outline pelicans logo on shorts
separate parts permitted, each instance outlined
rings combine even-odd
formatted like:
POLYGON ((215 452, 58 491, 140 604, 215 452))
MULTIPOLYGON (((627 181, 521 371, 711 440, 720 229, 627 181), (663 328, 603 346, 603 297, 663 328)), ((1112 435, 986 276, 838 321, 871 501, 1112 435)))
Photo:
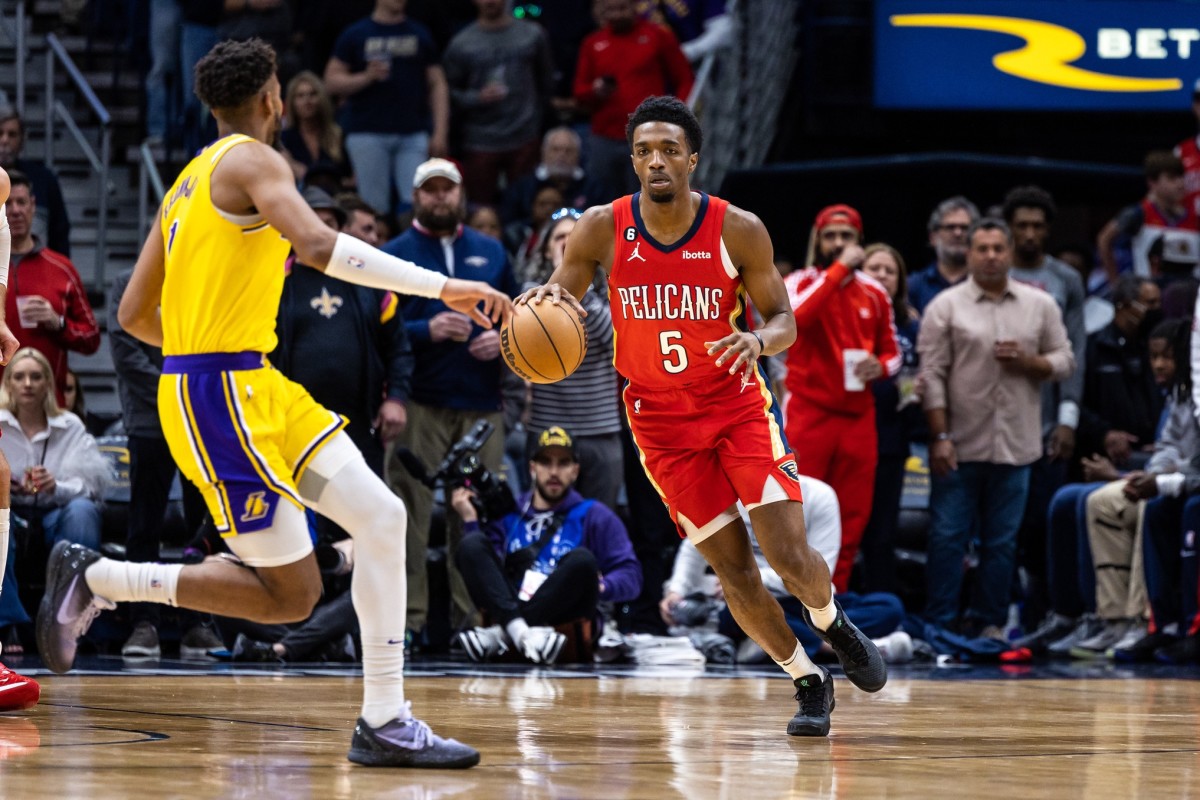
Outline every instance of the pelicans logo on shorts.
POLYGON ((250 522, 265 518, 268 514, 271 506, 265 497, 266 493, 262 491, 257 491, 249 494, 246 498, 244 508, 244 513, 240 516, 240 521, 245 522, 250 522))
POLYGON ((778 464, 778 469, 794 482, 799 483, 800 478, 796 460, 788 460, 778 464))

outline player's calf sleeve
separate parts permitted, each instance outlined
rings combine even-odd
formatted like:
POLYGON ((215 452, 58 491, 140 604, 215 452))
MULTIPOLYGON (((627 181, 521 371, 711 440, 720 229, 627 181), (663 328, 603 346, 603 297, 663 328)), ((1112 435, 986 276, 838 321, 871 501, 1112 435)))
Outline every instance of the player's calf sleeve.
POLYGON ((407 586, 405 568, 407 515, 403 502, 368 468, 360 455, 344 464, 329 477, 322 476, 321 453, 308 468, 326 480, 316 501, 316 511, 331 519, 351 534, 354 544, 354 566, 351 592, 360 627, 363 650, 364 695, 361 716, 371 727, 377 727, 405 713, 403 677, 407 586))

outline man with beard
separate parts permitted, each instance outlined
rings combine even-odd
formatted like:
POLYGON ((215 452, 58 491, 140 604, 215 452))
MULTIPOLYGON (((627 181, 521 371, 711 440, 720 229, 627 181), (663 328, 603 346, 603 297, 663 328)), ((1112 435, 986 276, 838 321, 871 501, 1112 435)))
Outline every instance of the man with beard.
POLYGON ((10 172, 19 171, 29 179, 38 206, 32 228, 44 245, 57 252, 70 257, 70 222, 59 180, 53 171, 41 161, 21 157, 26 134, 23 120, 15 110, 9 108, 0 110, 0 166, 10 172))
POLYGON ((370 469, 343 429, 345 422, 272 367, 264 355, 276 347, 275 325, 288 249, 332 276, 410 296, 439 298, 486 327, 512 313, 509 298, 484 284, 450 278, 386 255, 363 242, 326 226, 302 199, 287 161, 269 145, 278 135, 283 108, 273 50, 260 40, 218 43, 196 66, 196 92, 213 111, 221 137, 184 167, 157 214, 117 313, 123 330, 164 352, 157 404, 164 434, 182 474, 201 489, 216 527, 234 556, 185 565, 112 561, 85 547, 59 542, 49 556, 45 593, 36 622, 39 654, 52 671, 63 674, 73 665, 78 641, 101 610, 122 602, 152 602, 272 624, 306 619, 322 591, 305 512, 307 506, 336 522, 354 538, 357 558, 351 589, 362 632, 364 695, 349 754, 351 761, 375 766, 463 768, 479 763, 477 750, 439 736, 412 715, 403 687, 403 639, 405 506, 370 469))
POLYGON ((968 234, 968 280, 939 294, 927 307, 918 341, 924 387, 923 404, 930 430, 931 516, 926 574, 928 590, 926 617, 945 628, 958 622, 963 572, 961 564, 972 536, 981 540, 980 563, 960 633, 1002 638, 1013 575, 1017 534, 1029 490, 1030 467, 1043 453, 1038 383, 1068 377, 1075 363, 1058 307, 1047 293, 1009 279, 1013 243, 1006 223, 987 217, 976 223, 968 234))
POLYGON ((931 299, 943 290, 963 281, 967 275, 966 261, 967 251, 966 232, 979 217, 978 209, 971 201, 961 195, 942 200, 931 214, 928 225, 929 242, 936 255, 935 261, 924 269, 909 276, 909 304, 921 314, 931 299))
POLYGON ((487 661, 514 649, 534 664, 552 664, 567 639, 553 627, 581 618, 595 621, 598 601, 621 603, 635 599, 642 588, 642 572, 623 524, 613 511, 594 499, 585 499, 573 488, 580 471, 571 435, 560 426, 551 426, 540 435, 528 466, 534 488, 518 499, 518 509, 481 529, 471 490, 459 487, 452 492, 451 505, 464 522, 465 533, 455 560, 476 605, 488 614, 493 626, 465 631, 458 637, 471 660, 487 661))
POLYGON ((842 543, 833 579, 838 592, 845 592, 871 510, 878 453, 874 395, 869 383, 898 373, 902 362, 888 293, 879 283, 858 269, 863 260, 861 216, 847 205, 832 205, 819 212, 814 225, 813 266, 790 274, 785 280, 798 330, 798 342, 788 350, 785 384, 789 392, 786 419, 788 441, 805 443, 796 450, 799 471, 832 485, 839 497, 842 527, 842 543))
POLYGON ((33 232, 38 207, 31 181, 23 172, 10 171, 11 193, 5 208, 11 239, 9 290, 5 299, 7 323, 23 345, 34 347, 50 361, 53 369, 58 402, 63 405, 68 366, 68 351, 74 351, 86 355, 94 354, 100 346, 100 331, 80 276, 70 259, 46 246, 44 240, 33 232))
POLYGON ((1033 464, 1029 497, 1021 530, 1019 565, 1026 568, 1032 584, 1026 597, 1027 623, 1040 620, 1045 607, 1046 520, 1050 498, 1066 481, 1068 467, 1074 452, 1083 392, 1087 339, 1084 317, 1085 290, 1079 273, 1068 265, 1046 253, 1046 243, 1057 208, 1051 195, 1036 185, 1013 188, 1006 196, 1003 205, 1003 215, 1013 234, 1013 262, 1010 278, 1046 291, 1056 300, 1070 341, 1075 362, 1075 370, 1061 381, 1042 383, 1042 431, 1045 443, 1044 455, 1033 464))
POLYGON ((761 219, 718 198, 690 189, 704 138, 692 110, 674 97, 651 97, 642 102, 626 124, 629 154, 642 191, 585 211, 568 241, 564 258, 546 285, 529 290, 519 302, 567 304, 583 315, 577 299, 592 286, 598 268, 607 271, 616 346, 614 364, 627 383, 623 396, 627 420, 643 466, 681 534, 694 543, 718 577, 734 620, 792 679, 799 708, 786 727, 789 736, 827 736, 835 692, 830 672, 810 660, 786 622, 782 608, 763 586, 737 502, 747 507, 763 553, 790 593, 802 602, 805 621, 835 651, 849 680, 863 691, 877 692, 886 684, 886 666, 877 648, 848 619, 832 594, 828 566, 807 540, 796 459, 782 434, 779 407, 758 359, 787 349, 796 339, 797 323, 773 258, 773 245, 761 219), (747 330, 746 300, 752 301, 764 322, 756 331, 747 330))
MULTIPOLYGON (((440 463, 446 452, 482 418, 492 423, 496 429, 478 455, 488 470, 498 471, 503 457, 504 429, 500 392, 502 369, 498 331, 473 324, 470 318, 434 298, 410 298, 402 309, 415 360, 408 409, 408 424, 395 445, 408 450, 430 469, 440 463)), ((446 275, 483 282, 511 297, 518 287, 502 243, 463 225, 465 210, 462 174, 454 163, 436 157, 420 164, 413 178, 414 226, 382 248, 387 253, 423 264, 446 275)), ((415 635, 426 625, 429 605, 426 561, 433 503, 432 492, 390 456, 385 467, 391 487, 408 500, 408 630, 415 635)), ((450 524, 447 533, 453 623, 459 624, 476 615, 468 592, 453 564, 453 555, 461 535, 460 525, 450 524)))

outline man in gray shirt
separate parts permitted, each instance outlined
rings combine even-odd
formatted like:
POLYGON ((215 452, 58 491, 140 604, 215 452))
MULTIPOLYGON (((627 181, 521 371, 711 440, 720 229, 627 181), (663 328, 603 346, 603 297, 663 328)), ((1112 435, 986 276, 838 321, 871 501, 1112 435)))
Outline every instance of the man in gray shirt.
POLYGON ((953 626, 957 619, 962 578, 962 560, 973 531, 981 538, 980 566, 964 624, 966 632, 998 637, 1005 619, 1015 557, 1016 538, 1029 490, 1030 467, 1043 453, 1040 413, 1040 383, 1067 377, 1074 368, 1074 360, 1057 305, 1047 293, 1009 279, 1013 244, 1007 224, 987 217, 973 225, 968 238, 968 280, 938 294, 927 307, 917 343, 922 365, 923 402, 930 429, 931 519, 927 558, 928 618, 942 626, 953 626))
POLYGON ((553 64, 549 42, 538 24, 510 16, 506 0, 475 0, 479 13, 478 19, 451 39, 443 58, 456 121, 461 126, 467 197, 473 202, 495 205, 499 197, 498 180, 502 173, 508 186, 537 167, 543 112, 548 106, 553 90, 553 64))
POLYGON ((1060 382, 1042 383, 1042 432, 1045 443, 1044 455, 1033 464, 1029 496, 1020 535, 1018 563, 1026 569, 1030 584, 1025 606, 1026 624, 1037 624, 1048 606, 1046 595, 1047 512, 1052 495, 1067 481, 1067 469, 1073 455, 1083 393, 1087 336, 1084 315, 1085 291, 1080 274, 1068 265, 1046 253, 1046 243, 1056 212, 1056 205, 1051 195, 1042 188, 1030 185, 1013 188, 1004 199, 1003 214, 1013 233, 1013 266, 1010 278, 1046 291, 1053 297, 1060 309, 1075 360, 1075 371, 1060 382))

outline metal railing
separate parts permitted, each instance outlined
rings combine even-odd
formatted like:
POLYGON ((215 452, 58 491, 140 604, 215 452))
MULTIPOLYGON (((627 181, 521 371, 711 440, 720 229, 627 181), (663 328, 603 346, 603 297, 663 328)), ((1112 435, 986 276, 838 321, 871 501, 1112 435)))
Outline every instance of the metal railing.
POLYGON ((10 22, 9 18, 0 12, 0 30, 13 45, 15 50, 15 76, 16 82, 15 91, 16 95, 15 106, 18 113, 23 116, 25 109, 25 71, 28 58, 28 45, 26 35, 26 14, 23 2, 17 2, 14 16, 10 22))
POLYGON ((151 145, 147 142, 143 142, 139 149, 138 207, 139 229, 139 242, 144 242, 150 229, 152 218, 155 212, 150 211, 150 189, 154 192, 156 210, 165 197, 165 187, 156 163, 151 145))
POLYGON ((108 213, 110 186, 109 177, 112 153, 112 117, 90 86, 57 36, 52 33, 46 36, 47 53, 46 64, 44 160, 49 168, 54 168, 55 118, 60 118, 68 131, 79 145, 98 176, 97 227, 95 249, 95 285, 104 288, 107 255, 108 213), (75 122, 67 108, 55 99, 56 66, 60 64, 101 125, 99 155, 75 122))

